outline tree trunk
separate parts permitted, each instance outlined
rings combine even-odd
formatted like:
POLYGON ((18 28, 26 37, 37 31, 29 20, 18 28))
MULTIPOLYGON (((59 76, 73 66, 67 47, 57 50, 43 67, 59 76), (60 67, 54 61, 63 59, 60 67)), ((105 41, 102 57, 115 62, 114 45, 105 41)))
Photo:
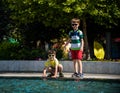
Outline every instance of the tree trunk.
POLYGON ((83 28, 84 40, 84 49, 85 47, 84 52, 84 57, 86 60, 90 60, 91 59, 90 55, 90 51, 88 41, 87 35, 87 31, 86 26, 87 28, 86 20, 87 19, 83 18, 83 28))
POLYGON ((111 57, 111 33, 110 32, 106 32, 106 59, 110 59, 111 57))

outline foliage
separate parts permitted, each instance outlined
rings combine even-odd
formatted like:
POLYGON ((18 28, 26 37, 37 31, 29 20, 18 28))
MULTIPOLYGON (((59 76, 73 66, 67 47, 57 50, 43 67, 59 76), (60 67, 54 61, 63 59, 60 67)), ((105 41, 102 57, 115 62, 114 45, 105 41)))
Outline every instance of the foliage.
POLYGON ((116 19, 119 18, 120 18, 120 11, 118 3, 120 3, 116 0, 80 0, 60 0, 62 1, 54 0, 16 0, 8 0, 9 6, 12 12, 10 17, 17 22, 19 22, 19 24, 25 24, 35 22, 33 21, 37 20, 42 23, 46 26, 50 26, 54 28, 60 27, 60 25, 64 27, 63 23, 65 23, 67 26, 70 19, 76 16, 81 18, 81 20, 84 16, 86 18, 92 16, 90 17, 94 17, 96 21, 97 22, 102 25, 106 25, 106 24, 111 26, 111 24, 117 24, 116 19))
POLYGON ((17 43, 13 43, 15 44, 5 41, 1 43, 0 46, 0 60, 38 60, 39 58, 43 60, 47 58, 47 53, 42 49, 31 49, 26 47, 22 47, 17 43))
POLYGON ((108 0, 95 0, 97 1, 93 0, 94 6, 93 10, 90 12, 90 15, 92 15, 92 17, 96 20, 94 21, 100 25, 104 25, 106 29, 107 28, 113 28, 113 26, 115 26, 119 24, 119 21, 116 19, 120 19, 120 9, 118 4, 118 0, 110 0, 112 1, 108 0))
POLYGON ((1 43, 0 46, 0 59, 3 60, 3 59, 6 60, 12 59, 16 58, 16 55, 18 51, 17 51, 19 48, 19 44, 13 44, 9 42, 5 41, 1 43))
POLYGON ((63 50, 61 49, 57 49, 56 52, 56 56, 58 59, 62 59, 63 57, 63 50))
POLYGON ((3 39, 5 35, 6 36, 9 32, 10 28, 10 22, 9 24, 10 18, 9 20, 10 13, 9 8, 8 8, 6 0, 0 0, 0 43, 3 39))
MULTIPOLYGON (((67 34, 70 28, 70 22, 71 18, 75 17, 79 17, 83 22, 83 19, 85 19, 89 21, 88 19, 91 19, 98 24, 103 26, 105 29, 108 28, 112 28, 117 25, 119 24, 120 15, 120 11, 119 4, 118 0, 9 0, 5 1, 8 3, 8 8, 9 8, 11 12, 10 16, 11 20, 13 20, 15 24, 15 28, 16 26, 20 29, 25 30, 26 32, 25 34, 28 34, 30 30, 25 28, 30 28, 30 25, 28 24, 33 24, 38 23, 37 27, 40 26, 42 27, 42 32, 40 32, 40 34, 44 32, 45 37, 48 37, 47 33, 46 35, 45 32, 56 33, 52 36, 56 37, 56 35, 59 35, 59 37, 64 36, 66 36, 66 32, 67 34)), ((33 33, 36 31, 33 31, 29 33, 33 33)), ((24 32, 23 30, 21 33, 24 34, 24 32)), ((50 33, 49 37, 50 36, 52 35, 50 33)), ((44 39, 42 38, 41 38, 39 39, 44 39)), ((40 30, 39 28, 38 30, 40 30)), ((32 35, 31 37, 33 37, 32 35)))
MULTIPOLYGON (((108 30, 102 30, 105 29, 112 30, 115 28, 119 28, 120 23, 119 18, 120 20, 120 4, 119 0, 1 0, 0 3, 0 13, 1 11, 0 20, 1 20, 0 25, 0 41, 1 43, 4 36, 8 36, 16 39, 22 44, 18 47, 20 48, 19 51, 19 52, 21 56, 17 55, 16 57, 19 57, 16 59, 31 59, 34 53, 37 56, 36 54, 39 53, 36 49, 34 50, 31 49, 36 47, 36 43, 39 39, 40 41, 43 46, 44 42, 51 43, 51 39, 52 40, 57 38, 59 41, 59 39, 67 36, 68 32, 71 28, 70 26, 70 22, 71 18, 76 17, 80 18, 81 19, 81 25, 85 25, 82 22, 88 22, 93 21, 93 23, 97 23, 103 32, 108 30), (25 48, 21 48, 21 45, 29 47, 29 48, 23 47, 25 48), (30 50, 33 53, 31 54, 30 50)), ((16 51, 12 55, 16 56, 16 51)), ((86 32, 87 33, 89 31, 85 30, 87 31, 83 31, 84 33, 86 32)), ((10 45, 12 49, 13 48, 13 44, 12 46, 10 45)), ((46 55, 42 52, 43 54, 41 55, 46 55)), ((87 34, 85 34, 86 36, 87 38, 87 34)), ((99 29, 97 28, 98 29, 93 29, 95 30, 99 29)), ((16 49, 18 48, 17 46, 16 49)))

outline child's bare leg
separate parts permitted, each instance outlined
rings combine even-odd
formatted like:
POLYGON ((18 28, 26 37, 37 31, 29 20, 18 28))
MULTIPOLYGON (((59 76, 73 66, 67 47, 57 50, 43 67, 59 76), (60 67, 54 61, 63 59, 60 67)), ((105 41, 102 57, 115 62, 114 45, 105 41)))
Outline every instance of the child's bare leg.
POLYGON ((77 60, 73 60, 74 68, 74 74, 73 72, 72 77, 77 77, 78 73, 78 65, 77 60))
POLYGON ((74 68, 74 70, 77 74, 78 72, 78 68, 77 61, 75 60, 73 60, 74 68))
POLYGON ((47 70, 50 74, 49 73, 47 77, 52 77, 54 74, 54 70, 50 67, 48 67, 47 70))
POLYGON ((82 64, 81 60, 77 60, 78 63, 79 73, 82 73, 82 64))
POLYGON ((63 67, 60 63, 58 66, 58 71, 61 72, 63 71, 63 67))
POLYGON ((54 75, 55 73, 55 69, 51 67, 48 67, 48 72, 54 75))
POLYGON ((52 72, 52 69, 53 68, 49 67, 47 68, 48 72, 52 72))
POLYGON ((78 75, 82 80, 84 76, 82 70, 82 61, 80 60, 78 60, 78 63, 79 71, 78 75))
POLYGON ((64 67, 60 64, 59 63, 58 69, 59 73, 59 77, 64 77, 63 72, 62 74, 63 68, 64 67))

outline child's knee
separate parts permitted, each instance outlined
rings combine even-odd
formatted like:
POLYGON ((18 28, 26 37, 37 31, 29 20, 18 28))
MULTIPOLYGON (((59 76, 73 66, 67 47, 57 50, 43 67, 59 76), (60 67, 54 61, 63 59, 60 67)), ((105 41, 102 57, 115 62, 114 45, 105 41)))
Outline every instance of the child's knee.
POLYGON ((59 71, 62 71, 63 69, 62 63, 61 65, 60 63, 58 67, 59 71))
POLYGON ((60 66, 58 67, 63 68, 63 65, 61 64, 58 65, 60 66))

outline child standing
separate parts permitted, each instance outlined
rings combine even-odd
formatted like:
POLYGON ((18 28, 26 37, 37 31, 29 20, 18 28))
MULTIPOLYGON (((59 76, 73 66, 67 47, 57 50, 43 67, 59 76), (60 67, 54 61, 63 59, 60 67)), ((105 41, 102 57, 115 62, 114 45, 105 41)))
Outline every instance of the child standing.
POLYGON ((43 77, 47 77, 45 76, 50 77, 56 78, 59 71, 59 77, 64 77, 63 72, 62 74, 63 68, 62 64, 59 64, 59 62, 56 57, 56 52, 53 50, 49 50, 48 55, 48 59, 46 63, 45 61, 45 67, 43 71, 43 77), (51 73, 47 76, 46 73, 47 71, 51 73))
POLYGON ((69 33, 69 37, 70 37, 66 44, 65 43, 65 48, 67 44, 70 43, 71 43, 71 53, 74 66, 74 74, 72 74, 72 77, 78 77, 83 78, 82 68, 82 64, 81 59, 82 61, 82 56, 84 45, 83 35, 82 31, 77 28, 80 26, 80 19, 76 18, 73 18, 71 21, 71 25, 73 29, 73 31, 72 29, 69 33))

